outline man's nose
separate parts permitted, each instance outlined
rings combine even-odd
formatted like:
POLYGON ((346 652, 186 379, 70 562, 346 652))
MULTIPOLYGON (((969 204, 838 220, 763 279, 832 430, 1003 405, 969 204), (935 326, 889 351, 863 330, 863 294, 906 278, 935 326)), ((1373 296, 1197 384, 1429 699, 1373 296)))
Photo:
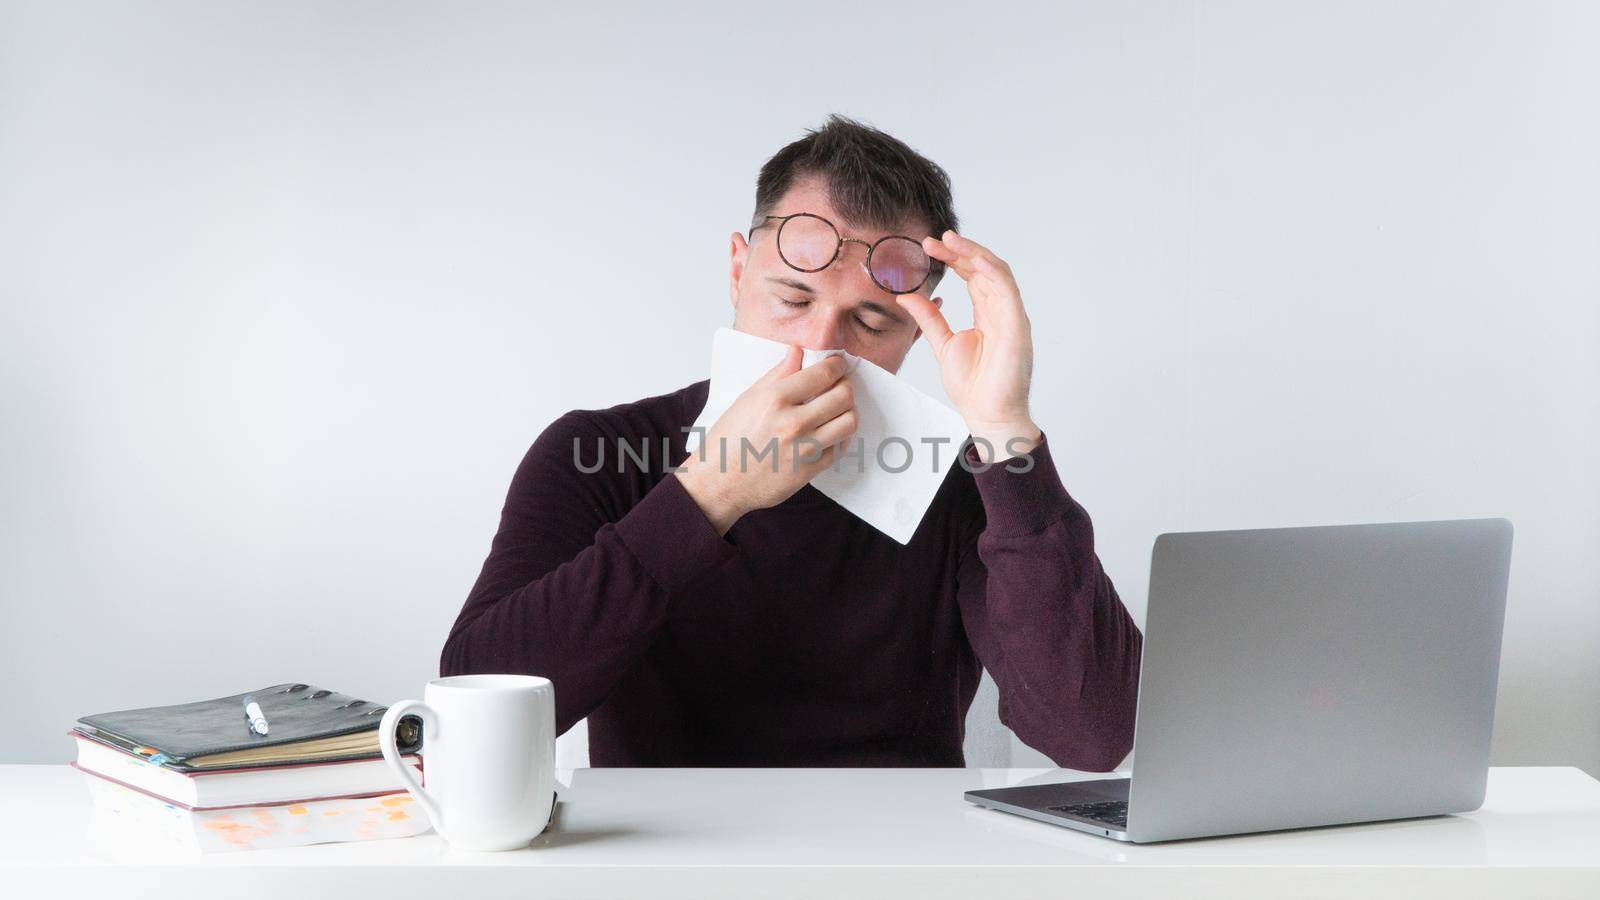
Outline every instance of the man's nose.
POLYGON ((821 350, 846 349, 844 342, 846 335, 844 317, 836 315, 822 315, 812 317, 804 337, 805 341, 804 346, 808 349, 821 350))

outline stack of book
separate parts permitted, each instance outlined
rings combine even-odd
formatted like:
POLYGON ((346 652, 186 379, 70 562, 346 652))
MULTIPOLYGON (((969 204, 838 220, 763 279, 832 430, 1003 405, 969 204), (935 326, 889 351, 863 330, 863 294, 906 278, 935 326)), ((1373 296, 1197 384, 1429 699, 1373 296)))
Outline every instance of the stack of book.
MULTIPOLYGON (((380 755, 377 732, 385 707, 306 684, 292 683, 266 687, 249 693, 178 705, 118 711, 82 717, 70 732, 78 748, 75 766, 84 776, 95 805, 95 828, 110 840, 178 845, 201 851, 250 849, 410 836, 427 831, 431 824, 380 755)), ((395 730, 403 760, 422 781, 421 721, 405 716, 395 730)))

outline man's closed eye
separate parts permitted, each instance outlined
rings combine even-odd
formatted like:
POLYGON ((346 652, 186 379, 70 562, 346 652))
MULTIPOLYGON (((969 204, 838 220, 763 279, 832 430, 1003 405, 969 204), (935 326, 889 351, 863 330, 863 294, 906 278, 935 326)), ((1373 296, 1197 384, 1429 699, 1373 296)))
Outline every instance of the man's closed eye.
MULTIPOLYGON (((873 335, 881 335, 886 333, 887 329, 872 326, 860 316, 857 315, 853 317, 855 324, 863 330, 873 335)), ((799 310, 809 307, 812 301, 808 300, 792 300, 778 295, 777 299, 783 306, 790 309, 799 310)))

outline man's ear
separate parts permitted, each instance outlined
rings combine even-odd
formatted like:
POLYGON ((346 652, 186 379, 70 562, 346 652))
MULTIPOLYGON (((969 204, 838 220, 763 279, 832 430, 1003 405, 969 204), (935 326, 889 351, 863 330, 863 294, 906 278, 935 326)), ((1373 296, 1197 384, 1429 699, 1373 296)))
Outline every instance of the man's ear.
POLYGON ((730 304, 737 310, 739 295, 739 284, 742 279, 748 259, 748 245, 742 233, 734 232, 731 237, 730 252, 730 304))

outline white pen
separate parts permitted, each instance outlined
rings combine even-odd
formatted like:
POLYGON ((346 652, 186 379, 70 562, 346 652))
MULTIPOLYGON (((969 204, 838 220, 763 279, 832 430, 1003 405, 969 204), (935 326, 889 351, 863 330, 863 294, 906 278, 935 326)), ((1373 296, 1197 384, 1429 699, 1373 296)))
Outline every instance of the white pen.
POLYGON ((244 712, 253 732, 260 735, 267 735, 269 731, 269 725, 260 708, 251 695, 243 697, 244 712))

